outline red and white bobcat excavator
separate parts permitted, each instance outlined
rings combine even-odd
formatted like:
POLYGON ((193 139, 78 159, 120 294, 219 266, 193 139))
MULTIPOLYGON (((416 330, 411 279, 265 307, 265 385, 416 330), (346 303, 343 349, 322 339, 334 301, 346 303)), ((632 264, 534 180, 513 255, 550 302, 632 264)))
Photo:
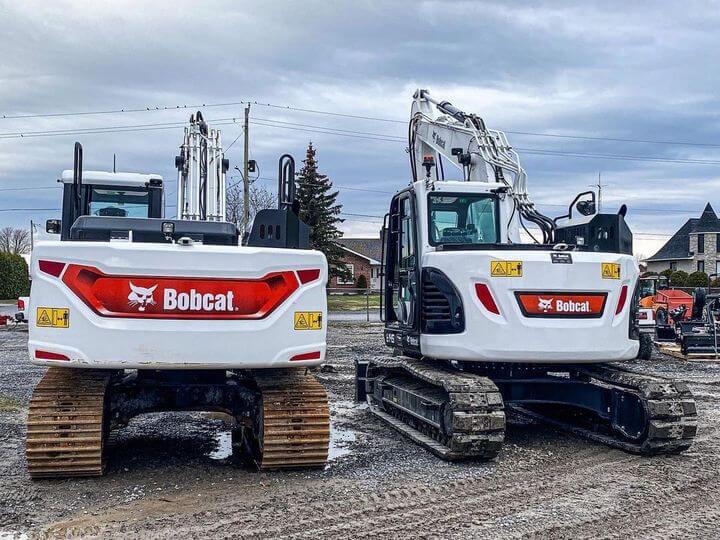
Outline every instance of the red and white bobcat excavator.
POLYGON ((29 320, 29 353, 32 363, 49 367, 33 392, 29 407, 26 451, 29 472, 32 478, 101 475, 105 467, 104 450, 108 433, 141 413, 160 411, 215 410, 233 415, 241 440, 261 469, 324 466, 329 444, 329 415, 325 390, 305 368, 320 364, 326 352, 326 297, 327 263, 322 253, 308 249, 308 227, 297 218, 293 159, 286 154, 279 163, 279 209, 259 212, 246 245, 241 246, 236 225, 225 221, 225 174, 229 165, 223 154, 220 132, 209 128, 199 112, 190 119, 176 163, 178 171, 177 219, 163 219, 163 182, 160 175, 82 171, 82 147, 76 142, 74 170, 62 173, 63 193, 62 220, 49 220, 47 231, 60 234, 60 240, 37 242, 32 253, 31 270, 33 279, 29 320))
POLYGON ((527 195, 525 171, 503 132, 487 128, 481 117, 463 112, 446 101, 437 101, 425 90, 415 92, 409 129, 412 183, 393 197, 383 230, 385 342, 396 355, 357 362, 357 394, 360 399, 367 399, 371 411, 420 445, 445 459, 492 458, 500 451, 505 431, 505 406, 599 442, 640 454, 670 453, 688 449, 696 432, 696 405, 685 384, 628 370, 610 362, 634 359, 639 351, 635 294, 639 270, 632 254, 632 235, 624 219, 625 207, 617 214, 597 214, 594 192, 579 194, 565 215, 551 220, 537 211, 527 195), (450 164, 462 173, 461 178, 445 178, 450 164))

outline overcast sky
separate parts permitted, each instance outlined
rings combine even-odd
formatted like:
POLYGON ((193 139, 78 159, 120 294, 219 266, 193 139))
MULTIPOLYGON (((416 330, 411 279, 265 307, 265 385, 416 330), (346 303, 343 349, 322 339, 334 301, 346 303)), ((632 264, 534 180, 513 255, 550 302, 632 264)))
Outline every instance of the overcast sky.
MULTIPOLYGON (((507 131, 719 145, 720 13, 717 2, 607 2, 512 2, 270 2, 37 2, 0 1, 2 57, 0 65, 0 116, 224 103, 244 100, 399 121, 395 122, 350 118, 252 105, 252 121, 293 123, 251 126, 251 153, 261 166, 261 181, 273 187, 278 155, 290 151, 300 160, 310 139, 317 148, 320 168, 337 184, 346 214, 380 215, 385 213, 390 193, 409 182, 409 170, 404 141, 376 139, 405 136, 412 92, 419 86, 467 111, 482 115, 489 126, 507 131), (345 130, 348 136, 319 133, 324 127, 345 130)), ((720 147, 557 138, 510 133, 529 176, 529 192, 547 214, 558 215, 565 204, 602 174, 607 210, 629 203, 629 220, 636 233, 671 233, 690 217, 698 216, 707 200, 720 207, 720 147), (689 163, 540 154, 536 151, 717 162, 689 163)), ((185 122, 190 110, 29 118, 0 118, 0 190, 0 208, 56 208, 59 204, 59 189, 6 190, 52 186, 60 170, 71 167, 73 141, 84 143, 86 169, 110 169, 115 151, 119 170, 162 173, 172 194, 175 190, 174 156, 181 139, 181 128, 146 124, 185 122), (34 137, 28 132, 145 125, 144 131, 34 137), (24 138, 6 138, 22 131, 24 138)), ((0 212, 0 224, 20 225, 58 215, 56 211, 0 212)), ((348 215, 343 229, 350 235, 371 234, 379 228, 378 219, 348 215)), ((242 117, 242 105, 208 107, 203 111, 208 120, 242 117)), ((238 124, 221 126, 227 147, 241 132, 238 124)), ((227 153, 234 166, 242 162, 242 145, 240 140, 227 153)))

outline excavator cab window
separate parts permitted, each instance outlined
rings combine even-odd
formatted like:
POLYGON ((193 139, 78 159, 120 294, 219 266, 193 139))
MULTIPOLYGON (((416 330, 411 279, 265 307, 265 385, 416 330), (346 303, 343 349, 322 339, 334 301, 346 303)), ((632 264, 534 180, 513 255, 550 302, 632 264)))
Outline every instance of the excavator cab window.
POLYGON ((639 281, 639 297, 642 298, 653 296, 656 294, 657 279, 651 278, 641 278, 639 281))
POLYGON ((497 217, 497 200, 495 196, 484 194, 466 194, 430 193, 428 197, 429 219, 429 234, 430 242, 432 246, 451 244, 457 245, 468 244, 472 245, 497 243, 499 236, 499 223, 497 217))
POLYGON ((127 188, 119 189, 102 189, 93 187, 90 194, 89 209, 90 215, 97 216, 128 217, 149 217, 149 194, 147 190, 141 189, 131 189, 127 188))

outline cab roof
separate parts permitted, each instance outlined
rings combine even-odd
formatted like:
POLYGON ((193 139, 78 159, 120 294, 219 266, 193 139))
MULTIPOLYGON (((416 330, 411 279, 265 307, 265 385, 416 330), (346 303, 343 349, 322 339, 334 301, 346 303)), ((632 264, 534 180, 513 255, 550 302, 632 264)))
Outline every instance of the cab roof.
MULTIPOLYGON (((139 187, 144 187, 152 180, 156 182, 158 181, 163 182, 162 176, 155 174, 147 174, 120 172, 92 171, 89 170, 82 173, 82 184, 90 184, 114 186, 139 187)), ((57 182, 69 183, 73 183, 73 170, 64 170, 57 182)))

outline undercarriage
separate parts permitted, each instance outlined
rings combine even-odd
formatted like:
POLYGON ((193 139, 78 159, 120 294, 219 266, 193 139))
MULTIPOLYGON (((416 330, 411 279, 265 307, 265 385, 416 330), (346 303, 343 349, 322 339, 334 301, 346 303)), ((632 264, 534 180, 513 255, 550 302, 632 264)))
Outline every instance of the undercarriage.
POLYGON ((613 364, 575 365, 512 365, 481 363, 436 362, 400 356, 377 358, 367 362, 357 362, 357 393, 358 400, 366 400, 373 413, 426 449, 446 460, 491 459, 497 455, 503 442, 505 423, 505 407, 528 417, 554 426, 579 436, 633 453, 648 455, 675 453, 688 449, 697 431, 696 402, 685 384, 654 376, 639 374, 613 364))
POLYGON ((105 446, 110 431, 126 426, 132 417, 145 413, 165 411, 215 411, 227 413, 235 419, 234 439, 242 445, 259 469, 267 470, 285 468, 323 467, 327 459, 329 440, 329 412, 325 390, 313 376, 302 369, 235 371, 122 371, 56 368, 49 368, 35 389, 30 402, 28 417, 26 454, 31 477, 100 476, 105 470, 105 446))

